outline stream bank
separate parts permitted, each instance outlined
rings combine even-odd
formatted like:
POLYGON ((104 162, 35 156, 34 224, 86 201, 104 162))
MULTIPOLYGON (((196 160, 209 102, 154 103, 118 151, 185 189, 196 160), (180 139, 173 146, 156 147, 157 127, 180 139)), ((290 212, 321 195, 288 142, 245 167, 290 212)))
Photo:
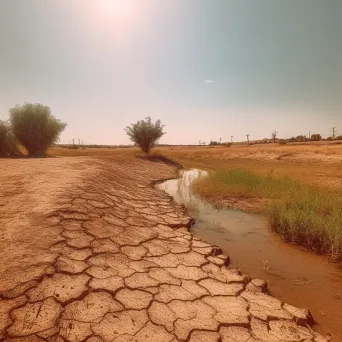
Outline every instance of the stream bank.
POLYGON ((315 330, 323 335, 331 333, 335 341, 340 341, 342 334, 342 318, 340 311, 342 304, 342 273, 340 268, 326 257, 315 254, 300 247, 283 242, 280 237, 269 228, 267 219, 260 215, 252 214, 229 208, 217 208, 194 194, 191 190, 191 183, 199 177, 207 175, 205 171, 195 169, 180 171, 180 178, 166 181, 156 186, 163 190, 173 197, 176 202, 185 205, 196 221, 191 230, 195 236, 220 247, 231 259, 230 267, 237 269, 253 278, 260 278, 268 281, 269 292, 274 296, 285 302, 300 307, 308 307, 312 313, 316 323, 315 330))

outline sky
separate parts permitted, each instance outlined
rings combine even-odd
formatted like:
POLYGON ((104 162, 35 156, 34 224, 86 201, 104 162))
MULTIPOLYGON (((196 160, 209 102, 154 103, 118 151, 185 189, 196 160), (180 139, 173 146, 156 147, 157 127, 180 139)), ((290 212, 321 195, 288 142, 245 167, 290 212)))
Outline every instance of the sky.
POLYGON ((228 142, 233 135, 235 141, 243 140, 248 133, 251 140, 270 137, 273 130, 279 131, 279 137, 290 137, 310 132, 329 136, 332 127, 337 127, 337 133, 342 135, 342 0, 69 0, 0 0, 0 119, 8 119, 8 109, 24 102, 42 103, 50 106, 54 115, 68 124, 60 139, 60 143, 69 143, 74 139, 94 144, 125 144, 129 142, 123 127, 148 116, 163 121, 166 133, 160 143, 188 144, 221 139, 228 142))

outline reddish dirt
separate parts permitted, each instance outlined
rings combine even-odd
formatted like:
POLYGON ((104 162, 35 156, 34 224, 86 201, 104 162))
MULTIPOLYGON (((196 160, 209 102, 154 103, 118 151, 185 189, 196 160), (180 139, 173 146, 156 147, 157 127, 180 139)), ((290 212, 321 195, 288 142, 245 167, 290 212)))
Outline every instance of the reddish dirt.
POLYGON ((154 181, 175 176, 175 168, 161 163, 118 156, 114 158, 93 158, 89 157, 1 160, 0 221, 1 256, 0 305, 0 341, 17 342, 61 341, 115 342, 132 341, 221 341, 226 342, 259 341, 326 341, 307 327, 314 322, 308 310, 295 308, 265 294, 266 282, 250 278, 226 267, 230 260, 220 249, 194 238, 189 231, 192 219, 165 194, 151 186, 154 181))

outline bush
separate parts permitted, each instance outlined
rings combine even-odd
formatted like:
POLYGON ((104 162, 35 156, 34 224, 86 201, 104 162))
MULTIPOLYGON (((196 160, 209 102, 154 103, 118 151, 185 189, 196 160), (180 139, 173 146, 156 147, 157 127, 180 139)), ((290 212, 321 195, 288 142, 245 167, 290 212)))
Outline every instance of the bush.
POLYGON ((320 141, 322 139, 320 134, 312 134, 311 139, 313 141, 320 141))
POLYGON ((220 145, 220 143, 216 141, 210 141, 209 146, 215 146, 220 145))
POLYGON ((164 125, 162 125, 160 120, 158 120, 154 123, 152 122, 150 117, 146 117, 145 120, 141 120, 136 123, 126 127, 125 130, 131 141, 141 148, 144 153, 149 154, 152 148, 156 143, 164 134, 163 129, 164 125))
POLYGON ((333 137, 329 137, 325 140, 330 141, 334 140, 333 139, 333 137))
POLYGON ((10 119, 13 132, 19 141, 27 150, 30 155, 35 155, 40 156, 45 154, 49 146, 57 142, 60 134, 65 128, 66 124, 55 118, 51 113, 51 109, 47 106, 40 104, 33 104, 27 103, 21 106, 17 105, 16 107, 10 109, 10 119))
POLYGON ((338 136, 334 139, 338 140, 342 140, 342 135, 338 136))
POLYGON ((284 145, 288 143, 287 142, 285 139, 280 139, 279 142, 280 145, 284 145))
POLYGON ((16 141, 14 136, 13 135, 7 122, 0 120, 0 157, 7 157, 7 156, 20 154, 19 150, 18 150, 16 141))
POLYGON ((300 135, 296 137, 296 140, 300 142, 302 142, 306 140, 306 137, 302 135, 300 135))

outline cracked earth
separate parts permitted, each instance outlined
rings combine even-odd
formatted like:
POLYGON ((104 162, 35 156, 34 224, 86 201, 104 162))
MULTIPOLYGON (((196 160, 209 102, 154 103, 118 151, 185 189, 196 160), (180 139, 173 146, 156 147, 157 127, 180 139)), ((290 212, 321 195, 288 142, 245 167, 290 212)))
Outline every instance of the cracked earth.
POLYGON ((157 341, 240 342, 283 341, 322 342, 327 341, 310 328, 314 322, 308 310, 294 307, 267 295, 266 283, 228 268, 229 258, 217 247, 196 239, 189 231, 192 221, 183 208, 175 203, 164 193, 154 188, 153 181, 175 177, 176 169, 165 164, 130 158, 61 158, 37 160, 7 160, 2 163, 0 209, 1 236, 0 325, 0 341, 17 342, 74 342, 83 341, 92 342, 157 341))

